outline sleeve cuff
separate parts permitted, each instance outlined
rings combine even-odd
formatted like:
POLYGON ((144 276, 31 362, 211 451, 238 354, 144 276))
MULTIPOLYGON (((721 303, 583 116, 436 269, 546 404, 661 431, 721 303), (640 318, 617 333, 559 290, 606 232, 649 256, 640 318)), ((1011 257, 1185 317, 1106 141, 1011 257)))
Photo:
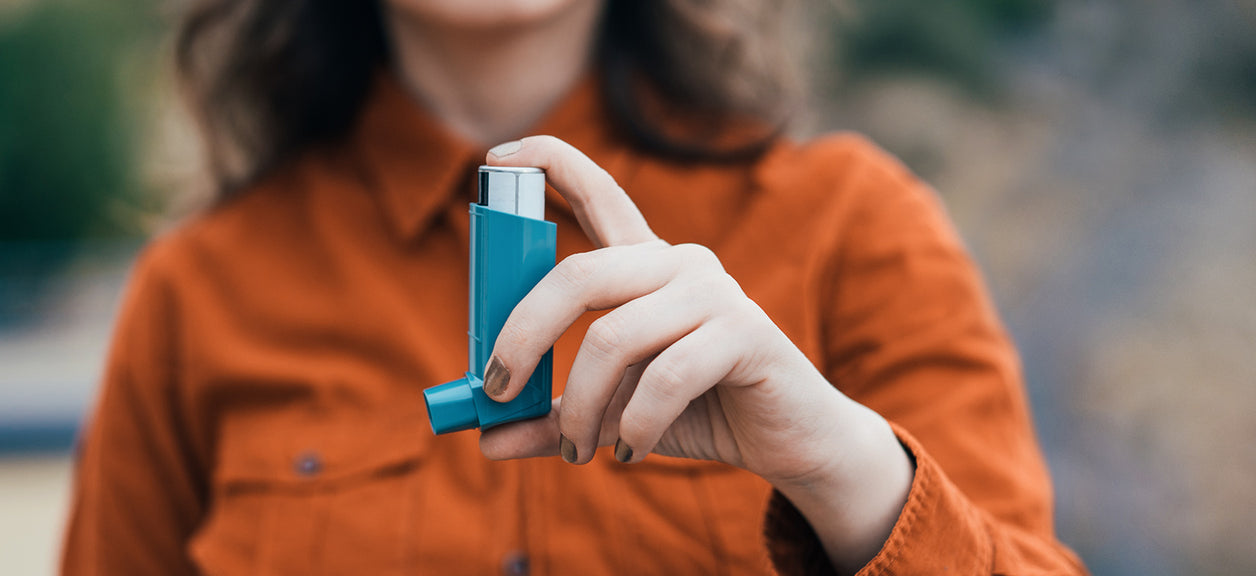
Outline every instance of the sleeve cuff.
MULTIPOLYGON (((876 576, 892 574, 949 573, 969 574, 989 572, 993 559, 992 543, 980 515, 954 485, 947 481, 940 468, 908 432, 891 422, 894 433, 916 463, 916 470, 906 503, 885 544, 877 555, 859 572, 857 576, 876 576)), ((823 546, 803 515, 779 492, 773 491, 765 516, 765 532, 769 554, 777 571, 783 575, 835 574, 823 546)))
POLYGON ((817 535, 805 518, 781 492, 773 490, 766 509, 764 530, 770 559, 777 572, 782 575, 832 575, 836 573, 817 535))

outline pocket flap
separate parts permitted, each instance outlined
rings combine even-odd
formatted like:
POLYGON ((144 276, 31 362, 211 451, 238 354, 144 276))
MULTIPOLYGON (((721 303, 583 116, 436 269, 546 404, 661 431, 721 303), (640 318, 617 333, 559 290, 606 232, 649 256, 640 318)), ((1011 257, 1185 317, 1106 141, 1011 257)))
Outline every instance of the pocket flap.
POLYGON ((383 414, 373 414, 367 410, 317 410, 302 406, 236 411, 224 416, 220 425, 213 478, 219 487, 246 487, 250 485, 319 485, 362 476, 412 468, 421 462, 433 437, 420 404, 417 410, 390 410, 383 414))

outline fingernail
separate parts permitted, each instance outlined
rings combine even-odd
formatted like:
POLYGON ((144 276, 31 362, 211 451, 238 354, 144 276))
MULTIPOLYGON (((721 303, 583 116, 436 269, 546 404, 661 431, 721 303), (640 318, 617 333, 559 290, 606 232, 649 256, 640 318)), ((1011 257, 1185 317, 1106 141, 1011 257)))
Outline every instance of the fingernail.
POLYGON ((615 459, 622 463, 628 463, 633 458, 633 449, 628 445, 621 440, 623 439, 617 439, 614 450, 614 455, 615 459))
POLYGON ((560 434, 560 452, 562 457, 566 462, 574 464, 577 459, 577 450, 573 442, 572 442, 564 435, 560 434))
POLYGON ((484 392, 491 397, 497 397, 504 393, 509 382, 510 378, 510 372, 497 356, 493 356, 490 360, 485 372, 483 387, 484 392))
POLYGON ((500 158, 511 155, 519 151, 522 147, 522 143, 520 140, 516 140, 500 144, 490 149, 488 153, 498 158, 500 158))

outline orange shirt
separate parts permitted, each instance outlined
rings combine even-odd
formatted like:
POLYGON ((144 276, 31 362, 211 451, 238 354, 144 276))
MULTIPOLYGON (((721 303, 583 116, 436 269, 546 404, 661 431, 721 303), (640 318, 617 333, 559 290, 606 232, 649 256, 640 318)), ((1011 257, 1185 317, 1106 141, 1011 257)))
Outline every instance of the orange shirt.
MULTIPOLYGON (((767 515, 771 487, 753 475, 721 464, 652 457, 637 465, 619 465, 605 449, 587 466, 570 466, 556 457, 495 463, 480 455, 475 431, 434 438, 423 408, 422 389, 460 377, 466 364, 468 204, 483 151, 446 133, 385 76, 378 82, 357 129, 343 144, 310 152, 257 185, 152 243, 140 257, 124 304, 97 407, 82 441, 63 568, 67 574, 699 574, 753 574, 807 571, 818 549, 803 519, 778 495, 767 515)), ((608 170, 629 193, 660 238, 709 246, 746 291, 840 390, 887 417, 918 464, 908 502, 886 546, 865 573, 1081 572, 1081 565, 1053 536, 1049 481, 1031 429, 1015 354, 962 247, 932 193, 894 161, 858 136, 834 136, 804 145, 781 141, 759 160, 735 165, 682 165, 641 154, 614 132, 594 82, 586 81, 534 130, 566 139, 608 170)), ((548 217, 559 224, 558 256, 591 249, 565 202, 550 190, 548 217)), ((557 342, 554 365, 558 393, 590 317, 557 342)))

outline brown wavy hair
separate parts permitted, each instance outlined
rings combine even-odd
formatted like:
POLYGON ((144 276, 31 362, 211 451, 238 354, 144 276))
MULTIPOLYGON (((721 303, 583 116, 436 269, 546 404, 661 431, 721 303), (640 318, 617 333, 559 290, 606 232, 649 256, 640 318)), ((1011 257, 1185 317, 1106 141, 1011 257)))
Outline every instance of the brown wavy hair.
MULTIPOLYGON (((221 198, 239 189, 312 147, 341 140, 352 127, 367 97, 374 73, 390 61, 379 0, 201 0, 191 2, 180 18, 175 37, 176 64, 181 89, 203 133, 208 164, 221 198)), ((678 161, 737 161, 757 155, 778 134, 799 97, 797 66, 785 43, 786 18, 782 3, 750 0, 608 0, 596 56, 604 93, 617 126, 639 149, 678 161), (641 97, 643 84, 669 106, 694 113, 709 126, 745 121, 760 128, 731 145, 712 146, 709 129, 702 137, 682 137, 648 113, 641 97)))

